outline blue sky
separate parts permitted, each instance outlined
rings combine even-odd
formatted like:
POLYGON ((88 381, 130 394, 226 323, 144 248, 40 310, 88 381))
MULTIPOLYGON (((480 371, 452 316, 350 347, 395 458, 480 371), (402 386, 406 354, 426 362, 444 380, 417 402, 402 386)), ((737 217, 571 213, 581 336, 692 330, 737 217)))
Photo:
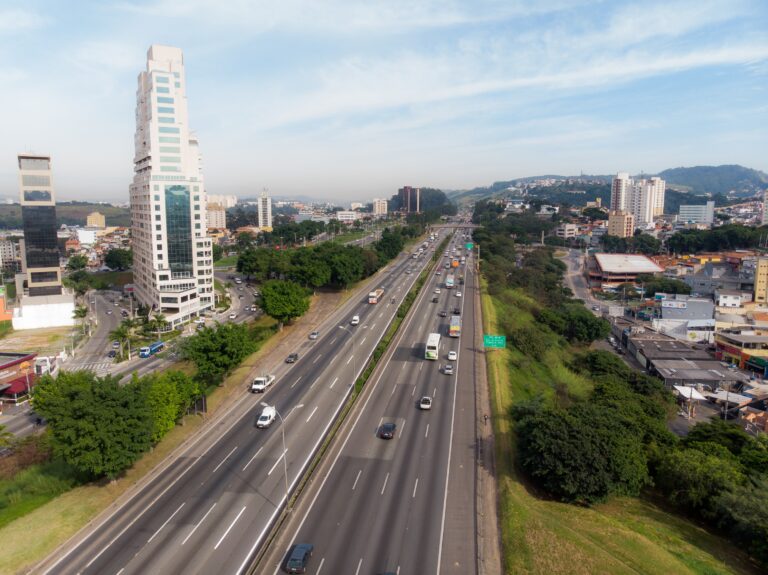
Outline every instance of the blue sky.
POLYGON ((768 3, 764 0, 649 0, 641 2, 569 0, 389 0, 379 1, 305 0, 216 0, 26 1, 1 0, 0 13, 0 198, 18 196, 14 154, 28 150, 52 154, 59 199, 127 200, 132 167, 136 75, 145 67, 147 47, 155 42, 184 49, 191 125, 200 139, 208 192, 253 195, 266 186, 275 195, 299 194, 341 200, 387 197, 403 184, 458 189, 529 175, 656 171, 679 166, 736 163, 768 171, 768 3))

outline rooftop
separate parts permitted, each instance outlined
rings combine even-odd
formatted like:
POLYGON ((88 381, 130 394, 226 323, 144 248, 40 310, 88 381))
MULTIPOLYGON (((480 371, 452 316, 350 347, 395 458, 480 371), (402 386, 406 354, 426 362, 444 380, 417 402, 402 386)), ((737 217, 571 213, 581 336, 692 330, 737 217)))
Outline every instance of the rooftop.
POLYGON ((614 273, 658 273, 663 272, 663 268, 646 256, 637 254, 603 254, 599 253, 594 256, 600 268, 603 272, 614 273))

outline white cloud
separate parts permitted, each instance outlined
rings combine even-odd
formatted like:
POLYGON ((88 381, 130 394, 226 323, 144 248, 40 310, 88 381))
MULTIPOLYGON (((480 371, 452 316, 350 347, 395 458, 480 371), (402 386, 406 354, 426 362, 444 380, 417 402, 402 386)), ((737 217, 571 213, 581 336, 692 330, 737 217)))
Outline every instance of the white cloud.
POLYGON ((7 9, 5 10, 0 10, 0 34, 5 33, 17 33, 39 28, 43 27, 47 22, 42 16, 34 12, 23 9, 7 9))

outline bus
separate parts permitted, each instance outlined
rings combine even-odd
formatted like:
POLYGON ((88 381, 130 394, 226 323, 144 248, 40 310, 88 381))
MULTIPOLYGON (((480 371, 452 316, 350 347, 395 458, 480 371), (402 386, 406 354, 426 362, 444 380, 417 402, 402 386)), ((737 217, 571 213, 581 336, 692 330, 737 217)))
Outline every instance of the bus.
POLYGON ((451 273, 446 276, 445 285, 446 289, 450 289, 454 287, 455 283, 455 278, 454 274, 451 273))
POLYGON ((368 294, 368 304, 375 304, 379 302, 384 293, 384 288, 378 288, 368 294))
POLYGON ((425 359, 432 360, 436 360, 438 359, 440 340, 441 337, 439 333, 430 333, 426 345, 425 355, 425 359))
POLYGON ((164 348, 164 342, 158 341, 146 347, 141 347, 139 353, 139 358, 147 358, 163 350, 164 348))
POLYGON ((458 315, 452 315, 450 321, 448 335, 455 338, 460 337, 461 329, 461 317, 458 315))

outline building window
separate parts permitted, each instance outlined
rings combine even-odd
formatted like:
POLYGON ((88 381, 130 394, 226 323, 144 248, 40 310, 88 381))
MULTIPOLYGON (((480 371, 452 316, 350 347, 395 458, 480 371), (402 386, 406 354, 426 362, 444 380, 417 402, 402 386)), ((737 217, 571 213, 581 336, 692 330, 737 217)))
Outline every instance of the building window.
POLYGON ((156 247, 157 250, 162 250, 162 244, 157 244, 156 247))
POLYGON ((159 127, 159 132, 162 133, 169 133, 178 134, 180 133, 180 129, 176 127, 159 127))
POLYGON ((156 83, 162 83, 166 84, 169 83, 169 79, 168 77, 160 76, 156 76, 155 79, 156 83))
POLYGON ((162 241, 162 234, 157 234, 156 236, 156 240, 158 241, 162 241))
POLYGON ((174 172, 181 172, 180 167, 176 166, 161 166, 159 171, 174 172))
POLYGON ((22 175, 22 186, 50 186, 50 176, 32 175, 22 175))
POLYGON ((176 82, 174 83, 176 88, 180 88, 180 82, 176 82))
POLYGON ((160 146, 160 149, 159 147, 161 153, 180 153, 180 147, 174 146, 160 146))
POLYGON ((160 225, 156 225, 156 231, 160 231, 162 230, 162 226, 160 225))
MULTIPOLYGON (((159 194, 155 194, 154 197, 154 201, 160 201, 160 196, 159 194)), ((154 185, 155 189, 158 190, 159 188, 159 186, 158 185, 154 185)))
POLYGON ((19 157, 19 168, 23 170, 50 170, 50 163, 49 159, 45 158, 37 158, 19 157))
POLYGON ((161 221, 161 216, 160 214, 156 214, 155 216, 155 220, 157 221, 161 221))
POLYGON ((195 225, 195 229, 201 229, 201 224, 197 223, 195 225))
POLYGON ((178 137, 161 136, 160 138, 159 136, 159 142, 162 143, 180 143, 180 138, 178 137))
MULTIPOLYGON (((155 210, 160 211, 161 206, 158 204, 157 203, 154 207, 155 210)), ((157 198, 158 200, 159 202, 159 198, 157 198)))
POLYGON ((161 162, 180 163, 181 159, 179 157, 165 156, 160 156, 160 160, 161 162))
POLYGON ((54 271, 50 272, 31 272, 31 283, 58 282, 58 273, 54 271))
POLYGON ((171 92, 170 91, 168 87, 165 87, 159 86, 157 87, 156 88, 156 92, 159 93, 167 94, 171 92))
POLYGON ((161 114, 174 114, 175 112, 175 108, 171 107, 157 107, 157 112, 161 114))
POLYGON ((157 120, 161 123, 175 123, 175 119, 172 117, 158 117, 157 120))
POLYGON ((51 201, 51 192, 47 191, 35 190, 24 190, 24 201, 51 201))

